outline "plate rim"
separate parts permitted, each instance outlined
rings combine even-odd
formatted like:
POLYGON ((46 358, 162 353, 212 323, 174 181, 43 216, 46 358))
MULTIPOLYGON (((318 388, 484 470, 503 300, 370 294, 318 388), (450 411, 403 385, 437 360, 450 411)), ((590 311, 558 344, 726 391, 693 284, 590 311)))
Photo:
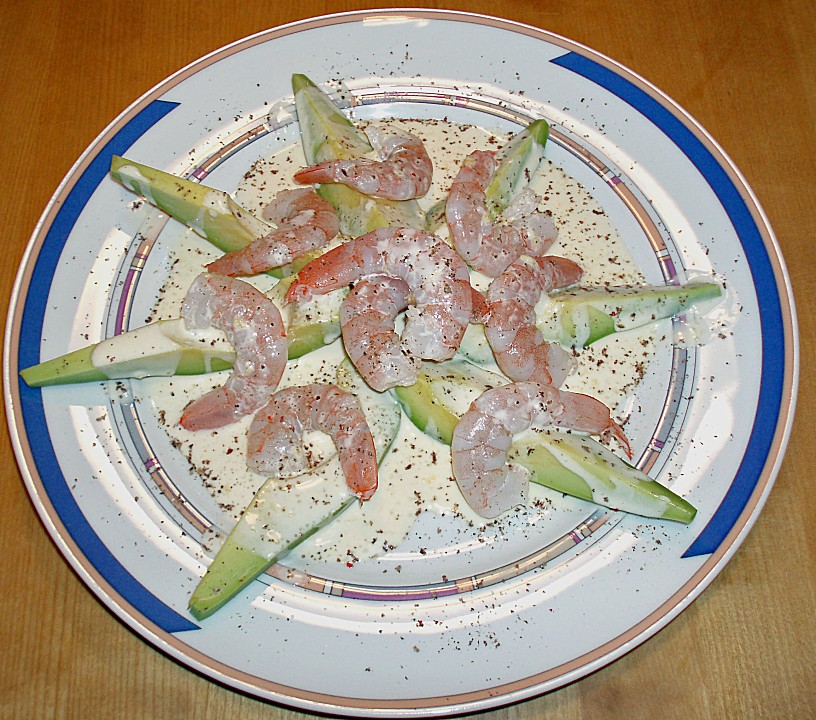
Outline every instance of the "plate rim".
POLYGON ((490 709, 558 688, 610 663, 654 635, 697 598, 735 554, 756 521, 773 486, 782 463, 794 419, 799 377, 799 342, 795 305, 790 278, 775 234, 756 195, 730 157, 698 121, 661 90, 624 65, 587 46, 541 28, 489 15, 461 11, 403 8, 332 13, 291 22, 241 38, 200 57, 153 86, 113 119, 85 149, 59 184, 38 221, 23 254, 11 294, 4 341, 4 393, 9 431, 17 461, 31 500, 43 524, 71 566, 106 607, 144 638, 180 663, 228 686, 255 696, 307 710, 322 712, 361 712, 367 716, 400 710, 408 716, 421 706, 442 715, 490 709), (55 507, 31 474, 28 440, 21 437, 19 398, 13 387, 18 368, 19 322, 30 280, 32 261, 36 261, 45 238, 42 231, 53 223, 62 196, 102 150, 102 142, 113 129, 132 119, 138 111, 195 72, 258 43, 325 26, 361 22, 364 18, 396 16, 460 22, 528 35, 603 62, 606 68, 636 82, 686 126, 691 126, 737 183, 739 192, 751 200, 751 215, 764 232, 763 240, 775 278, 775 288, 786 313, 783 392, 772 442, 758 481, 746 505, 715 553, 661 608, 671 603, 673 607, 654 621, 656 611, 613 641, 609 651, 593 650, 594 661, 573 667, 581 658, 572 659, 565 673, 556 673, 562 681, 549 688, 550 680, 529 683, 530 677, 511 683, 507 691, 495 695, 496 688, 446 697, 446 705, 416 705, 417 699, 370 706, 368 699, 341 698, 346 701, 360 701, 360 705, 335 705, 325 699, 315 700, 320 694, 301 690, 300 704, 292 694, 261 693, 228 675, 218 676, 209 664, 200 664, 168 642, 162 629, 90 572, 70 532, 54 517, 55 507))

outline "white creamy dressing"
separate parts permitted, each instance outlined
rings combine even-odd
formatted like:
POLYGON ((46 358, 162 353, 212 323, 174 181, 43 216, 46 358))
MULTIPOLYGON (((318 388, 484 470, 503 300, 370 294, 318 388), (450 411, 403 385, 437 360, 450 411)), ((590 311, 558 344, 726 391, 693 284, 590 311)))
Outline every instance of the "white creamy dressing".
POLYGON ((142 196, 152 204, 156 205, 155 199, 150 192, 149 182, 136 166, 127 164, 119 169, 118 174, 123 185, 132 191, 142 196))
MULTIPOLYGON (((367 503, 354 505, 293 552, 311 561, 342 562, 378 555, 403 543, 420 513, 458 517, 478 528, 486 521, 468 509, 452 477, 449 448, 418 431, 404 415, 398 435, 380 467, 379 489, 367 503)), ((251 418, 212 432, 189 433, 177 422, 186 403, 225 381, 226 372, 202 377, 152 378, 150 394, 173 442, 187 456, 229 518, 237 519, 265 478, 247 469, 245 462, 245 436, 251 418)), ((585 270, 583 284, 611 285, 642 284, 644 280, 607 216, 587 191, 563 171, 545 159, 533 184, 557 222, 560 237, 550 252, 575 259, 585 270)), ((577 369, 564 386, 568 389, 593 394, 615 410, 635 385, 654 351, 647 329, 622 337, 612 337, 579 354, 577 369)), ((504 140, 481 128, 434 121, 403 121, 396 123, 422 137, 434 164, 434 182, 427 196, 419 202, 425 211, 446 194, 462 159, 474 149, 496 149, 504 140)), ((299 144, 256 163, 234 195, 237 203, 258 216, 277 190, 292 186, 291 175, 305 163, 299 144)), ((188 233, 184 244, 175 251, 173 275, 162 292, 153 317, 178 317, 181 300, 193 279, 219 252, 193 233, 188 233)), ((335 382, 335 369, 344 356, 341 340, 287 364, 281 387, 317 382, 335 382)), ((328 469, 326 482, 335 496, 341 479, 335 470, 328 469)), ((248 280, 265 292, 275 281, 265 275, 248 280)), ((311 480, 302 497, 303 506, 314 505, 315 488, 311 480)), ((298 489, 294 483, 287 510, 295 513, 298 489)), ((474 277, 474 284, 483 289, 489 280, 474 277)), ((443 226, 437 233, 444 238, 448 230, 443 226)), ((315 448, 327 446, 318 439, 315 448)), ((226 530, 233 522, 225 521, 226 530)))

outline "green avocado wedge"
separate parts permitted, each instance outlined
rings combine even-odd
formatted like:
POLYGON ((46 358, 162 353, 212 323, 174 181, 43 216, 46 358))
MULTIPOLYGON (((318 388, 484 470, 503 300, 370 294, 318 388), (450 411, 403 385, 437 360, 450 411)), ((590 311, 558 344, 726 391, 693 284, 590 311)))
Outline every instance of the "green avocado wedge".
MULTIPOLYGON (((530 480, 552 490, 610 508, 648 517, 687 523, 693 521, 696 511, 691 504, 667 488, 619 458, 600 443, 589 437, 561 432, 541 433, 529 431, 515 439, 508 454, 508 461, 521 465, 531 472, 530 480)), ((425 365, 417 383, 409 387, 394 388, 393 392, 406 415, 417 428, 440 442, 449 445, 460 416, 482 392, 506 383, 503 377, 463 360, 455 360, 438 366, 425 365)))
POLYGON ((201 184, 119 156, 113 156, 110 169, 111 177, 128 189, 180 222, 189 227, 223 251, 228 252, 242 248, 275 228, 253 215, 236 203, 228 193, 201 184))
POLYGON ((271 478, 262 485, 225 541, 192 594, 188 604, 189 613, 198 620, 203 620, 215 613, 280 559, 330 523, 343 512, 360 501, 354 496, 341 491, 333 480, 331 471, 311 472, 312 478, 299 478, 300 486, 334 485, 334 491, 319 507, 311 506, 297 518, 287 517, 285 502, 292 504, 293 489, 283 486, 279 478, 271 478))
POLYGON ((531 472, 530 480, 547 488, 615 510, 621 510, 631 514, 688 524, 695 518, 696 510, 691 503, 621 459, 602 444, 590 437, 554 431, 550 433, 537 433, 531 439, 520 439, 511 446, 508 460, 523 466, 531 472))
POLYGON ((22 370, 19 374, 30 387, 156 376, 187 375, 207 373, 231 368, 234 358, 234 351, 224 338, 216 334, 193 335, 186 331, 182 319, 171 319, 158 321, 22 370))
POLYGON ((549 125, 543 118, 531 123, 523 130, 512 137, 499 153, 496 169, 485 193, 488 208, 495 218, 509 206, 515 195, 526 186, 543 159, 545 148, 549 135, 549 125))
MULTIPOLYGON (((263 484, 230 533, 192 594, 189 603, 190 613, 199 620, 207 618, 240 592, 269 567, 359 501, 346 486, 339 467, 339 462, 335 456, 324 465, 295 479, 285 481, 272 477, 263 484)), ((382 462, 399 430, 401 413, 398 405, 390 395, 377 393, 368 388, 347 359, 337 369, 337 384, 357 395, 374 437, 378 461, 382 462)))
POLYGON ((647 325, 655 321, 673 317, 696 305, 721 298, 722 288, 718 282, 693 282, 683 285, 593 288, 578 288, 551 293, 546 303, 540 303, 537 309, 537 325, 545 340, 567 346, 579 348, 584 347, 612 334, 647 325))
MULTIPOLYGON (((234 350, 223 335, 214 332, 196 336, 185 330, 182 318, 157 321, 21 370, 20 375, 29 387, 36 387, 115 380, 129 378, 162 377, 205 374, 231 368, 235 359, 234 350)), ((340 334, 339 322, 334 311, 316 314, 307 320, 302 310, 294 313, 287 330, 288 359, 293 360, 336 340, 340 334)), ((331 308, 340 300, 332 299, 331 308)))
MULTIPOLYGON (((657 321, 675 317, 692 308, 720 298, 723 293, 720 283, 698 281, 682 285, 619 287, 579 287, 553 293, 540 301, 536 307, 536 324, 544 340, 569 348, 581 349, 611 335, 646 326, 657 321)), ((482 325, 470 324, 458 351, 460 355, 478 364, 489 365, 493 362, 493 355, 482 325)))

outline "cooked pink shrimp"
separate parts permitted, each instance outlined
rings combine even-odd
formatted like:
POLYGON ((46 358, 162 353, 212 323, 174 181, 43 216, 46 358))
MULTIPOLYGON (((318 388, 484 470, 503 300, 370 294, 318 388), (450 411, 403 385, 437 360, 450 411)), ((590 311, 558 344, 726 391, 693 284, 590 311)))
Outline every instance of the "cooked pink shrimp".
MULTIPOLYGON (((370 276, 385 276, 405 281, 414 307, 408 307, 405 327, 401 335, 401 351, 410 357, 437 361, 451 358, 457 350, 470 319, 473 298, 467 266, 454 250, 430 233, 410 228, 381 228, 330 250, 304 267, 287 293, 286 300, 291 301, 328 293, 370 276)), ((352 341, 343 337, 350 356, 359 356, 359 334, 366 331, 356 324, 352 341)), ((355 308, 359 311, 365 310, 365 296, 355 308)), ((379 317, 374 326, 375 333, 382 330, 379 317)), ((413 380, 407 376, 400 383, 412 384, 413 380)))
POLYGON ((313 384, 304 386, 284 388, 276 392, 265 406, 253 418, 248 435, 247 463, 250 468, 265 474, 284 477, 300 474, 312 467, 309 454, 303 443, 304 432, 321 431, 329 435, 337 448, 340 464, 349 488, 363 500, 370 499, 378 486, 378 471, 374 440, 365 416, 356 397, 335 385, 313 384))
POLYGON ((487 206, 486 191, 496 168, 495 153, 488 151, 474 151, 464 161, 452 185, 446 204, 446 218, 450 231, 453 246, 472 268, 489 276, 496 277, 522 254, 537 256, 543 255, 556 239, 557 230, 551 216, 537 211, 538 197, 529 189, 523 190, 503 213, 504 222, 493 222, 487 206))
POLYGON ((611 418, 609 410, 604 404, 590 396, 562 391, 550 386, 527 382, 508 384, 485 392, 472 403, 455 428, 451 445, 454 476, 466 500, 475 511, 484 517, 491 518, 525 501, 529 474, 525 469, 509 464, 507 458, 514 435, 530 428, 560 427, 602 436, 604 440, 613 435, 631 457, 630 445, 621 427, 611 418))
POLYGON ((344 300, 340 309, 340 319, 343 341, 352 362, 366 381, 374 390, 381 391, 399 385, 409 385, 416 381, 419 360, 404 353, 399 336, 394 330, 396 316, 408 307, 410 300, 410 288, 404 280, 386 276, 372 276, 358 281, 344 300))
MULTIPOLYGON (((394 328, 397 315, 409 306, 411 296, 408 284, 402 280, 385 276, 371 276, 357 282, 342 303, 340 310, 340 320, 344 345, 350 358, 362 376, 373 389, 380 391, 399 385, 409 385, 415 383, 420 362, 418 358, 406 353, 394 328)), ((487 310, 486 300, 478 290, 472 288, 471 296, 472 300, 471 322, 483 323, 487 310)))
POLYGON ((559 346, 545 341, 536 325, 535 306, 543 293, 579 282, 583 270, 573 261, 561 257, 549 256, 531 258, 523 255, 493 281, 487 291, 488 312, 485 319, 485 333, 497 363, 506 376, 514 381, 529 381, 560 386, 575 364, 571 354, 559 346))
POLYGON ((308 188, 280 191, 263 212, 264 217, 278 225, 275 229, 244 248, 227 253, 207 266, 208 271, 230 276, 251 275, 288 264, 305 253, 322 247, 339 233, 339 223, 336 210, 312 189, 308 188))
POLYGON ((192 330, 213 327, 223 330, 236 353, 233 371, 224 386, 214 389, 189 404, 182 413, 180 424, 188 430, 197 430, 217 428, 232 423, 263 406, 278 385, 287 361, 287 343, 281 314, 273 301, 246 282, 212 273, 203 273, 194 280, 182 304, 182 315, 186 327, 192 330))
POLYGON ((432 162, 421 140, 411 133, 394 130, 383 131, 375 127, 368 127, 365 132, 381 159, 358 158, 326 161, 299 171, 293 176, 297 183, 342 183, 357 190, 363 194, 393 200, 407 200, 421 197, 427 193, 432 179, 432 162))

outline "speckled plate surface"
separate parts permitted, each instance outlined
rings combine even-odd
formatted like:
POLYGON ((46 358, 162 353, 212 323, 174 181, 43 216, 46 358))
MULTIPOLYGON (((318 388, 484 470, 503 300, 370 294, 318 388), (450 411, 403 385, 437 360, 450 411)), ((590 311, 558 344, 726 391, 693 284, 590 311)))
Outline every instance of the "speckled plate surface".
POLYGON ((362 716, 442 715, 487 709, 556 689, 614 660, 658 631, 687 606, 727 563, 758 516, 781 463, 795 404, 798 356, 795 315, 786 271, 767 220, 736 168, 700 126, 658 90, 606 57, 542 30, 488 17, 440 11, 393 10, 332 15, 268 30, 212 53, 167 79, 131 106, 98 137, 63 181, 35 230, 17 279, 6 332, 4 379, 9 425, 22 473, 36 508, 66 558, 100 600, 140 635, 175 659, 229 686, 262 698, 307 710, 362 716), (130 328, 130 317, 143 317, 168 274, 167 250, 180 230, 148 207, 134 212, 133 197, 106 176, 111 155, 119 154, 232 192, 253 160, 298 138, 289 107, 291 73, 304 73, 320 84, 342 78, 351 115, 363 119, 434 117, 510 131, 543 116, 554 128, 547 156, 586 186, 615 223, 648 280, 656 283, 715 273, 726 282, 737 315, 719 340, 696 348, 666 344, 637 398, 644 411, 630 426, 640 466, 694 503, 699 513, 690 526, 654 522, 574 503, 569 515, 505 544, 498 554, 472 547, 457 561, 427 550, 427 536, 445 548, 445 527, 419 527, 395 554, 350 570, 278 566, 215 616, 199 623, 186 612, 187 599, 209 560, 203 537, 211 521, 200 482, 155 430, 139 381, 34 390, 18 380, 18 370, 130 328), (380 562, 407 568, 399 582, 383 581, 380 562))

